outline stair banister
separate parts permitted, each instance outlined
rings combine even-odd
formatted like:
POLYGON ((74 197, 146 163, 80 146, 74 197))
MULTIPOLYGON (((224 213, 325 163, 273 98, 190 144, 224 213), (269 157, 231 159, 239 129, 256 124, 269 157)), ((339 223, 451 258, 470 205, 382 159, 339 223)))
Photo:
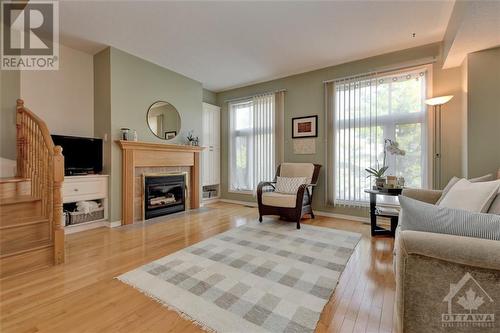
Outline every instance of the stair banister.
POLYGON ((51 231, 51 238, 54 248, 54 263, 59 264, 64 262, 64 230, 62 214, 62 183, 64 179, 64 158, 62 154, 62 147, 55 146, 45 122, 24 106, 24 101, 18 98, 16 107, 17 151, 17 176, 31 180, 31 195, 41 199, 42 203, 42 214, 50 221, 51 231))

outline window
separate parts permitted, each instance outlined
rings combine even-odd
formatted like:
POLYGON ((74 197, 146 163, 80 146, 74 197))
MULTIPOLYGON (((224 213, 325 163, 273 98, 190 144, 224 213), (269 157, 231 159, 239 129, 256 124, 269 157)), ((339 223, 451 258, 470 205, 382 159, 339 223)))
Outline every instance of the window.
POLYGON ((378 168, 383 167, 384 141, 388 139, 398 142, 400 148, 406 152, 405 156, 386 154, 387 175, 404 176, 407 186, 424 188, 427 184, 427 153, 426 108, 424 101, 427 95, 426 79, 428 75, 426 67, 418 70, 381 75, 372 75, 336 81, 327 88, 329 105, 334 132, 330 136, 329 153, 333 168, 329 168, 329 179, 331 179, 329 195, 336 204, 355 205, 366 205, 369 198, 363 189, 370 188, 374 181, 364 170, 369 167, 378 168))
POLYGON ((275 128, 275 99, 274 92, 270 94, 260 95, 247 100, 229 103, 230 132, 229 139, 229 190, 237 192, 250 192, 254 191, 260 181, 269 180, 273 179, 276 165, 275 158, 276 141, 275 128))

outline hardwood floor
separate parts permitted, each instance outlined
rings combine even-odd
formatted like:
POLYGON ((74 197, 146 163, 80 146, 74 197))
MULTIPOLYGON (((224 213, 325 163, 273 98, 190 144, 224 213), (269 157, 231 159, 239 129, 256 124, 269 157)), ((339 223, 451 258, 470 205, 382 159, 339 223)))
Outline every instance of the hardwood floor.
MULTIPOLYGON (((201 329, 132 288, 113 278, 118 275, 226 230, 258 219, 256 209, 227 203, 213 203, 207 208, 171 216, 160 221, 136 224, 114 229, 101 228, 68 235, 66 241, 66 264, 0 280, 0 332, 201 332, 201 329)), ((358 222, 322 217, 313 220, 304 220, 303 223, 359 232, 363 237, 349 262, 331 299, 325 308, 317 328, 317 332, 391 332, 393 325, 393 309, 395 284, 392 269, 393 238, 370 238, 369 226, 358 222)))

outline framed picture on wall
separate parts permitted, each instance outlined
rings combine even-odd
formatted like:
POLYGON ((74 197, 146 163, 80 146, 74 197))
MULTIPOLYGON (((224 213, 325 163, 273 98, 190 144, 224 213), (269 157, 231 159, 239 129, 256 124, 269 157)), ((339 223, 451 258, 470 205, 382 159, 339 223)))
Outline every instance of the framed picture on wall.
POLYGON ((292 118, 292 138, 299 138, 316 137, 318 136, 317 129, 318 116, 316 114, 315 116, 311 116, 292 118))
POLYGON ((175 131, 171 131, 169 132, 165 132, 165 136, 164 134, 165 139, 170 140, 168 139, 173 139, 177 134, 177 132, 175 131))

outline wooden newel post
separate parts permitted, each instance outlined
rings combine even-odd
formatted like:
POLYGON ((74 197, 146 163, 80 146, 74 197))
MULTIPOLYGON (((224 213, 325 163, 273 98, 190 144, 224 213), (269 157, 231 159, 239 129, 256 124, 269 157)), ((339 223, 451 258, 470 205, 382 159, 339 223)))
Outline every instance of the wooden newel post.
POLYGON ((26 176, 23 169, 24 161, 23 163, 24 157, 24 132, 22 126, 22 110, 24 106, 24 101, 21 99, 17 99, 16 104, 16 133, 17 155, 17 176, 20 177, 25 178, 26 176))
POLYGON ((54 263, 59 264, 64 263, 64 231, 63 218, 62 195, 61 187, 64 180, 64 157, 62 154, 62 146, 54 146, 54 167, 53 190, 53 217, 54 239, 54 263))

